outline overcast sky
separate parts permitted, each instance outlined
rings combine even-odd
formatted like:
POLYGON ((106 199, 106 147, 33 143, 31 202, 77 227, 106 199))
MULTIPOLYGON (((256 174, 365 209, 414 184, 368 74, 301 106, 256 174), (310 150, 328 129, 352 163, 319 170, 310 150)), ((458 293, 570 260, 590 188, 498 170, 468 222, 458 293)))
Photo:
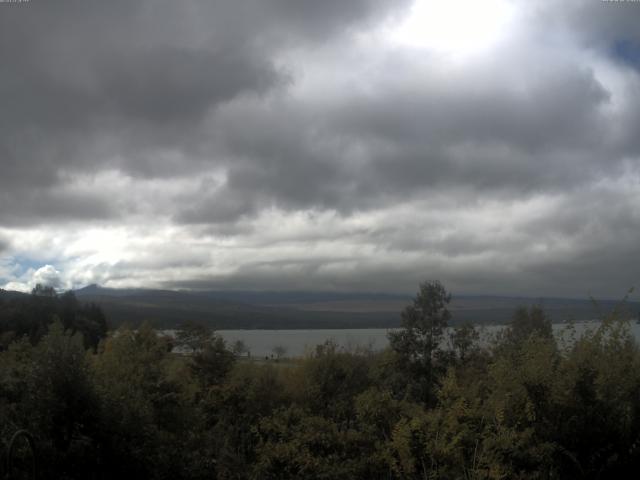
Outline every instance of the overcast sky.
POLYGON ((28 291, 37 281, 62 289, 95 283, 111 287, 371 291, 413 293, 422 279, 439 279, 454 293, 621 297, 640 277, 640 3, 591 0, 431 0, 406 1, 392 0, 64 1, 25 0, 21 3, 0 3, 0 287, 28 291))

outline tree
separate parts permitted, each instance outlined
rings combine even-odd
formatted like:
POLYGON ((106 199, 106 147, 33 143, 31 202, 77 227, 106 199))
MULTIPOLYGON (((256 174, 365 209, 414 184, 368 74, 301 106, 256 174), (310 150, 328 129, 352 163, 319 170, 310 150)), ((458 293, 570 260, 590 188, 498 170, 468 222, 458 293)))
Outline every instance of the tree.
POLYGON ((391 348, 398 356, 398 367, 406 369, 413 379, 418 381, 420 391, 416 393, 426 401, 433 400, 433 392, 436 362, 442 354, 440 346, 443 339, 444 330, 447 326, 451 316, 446 306, 450 303, 451 296, 439 281, 428 281, 421 284, 418 292, 412 303, 405 308, 401 315, 402 329, 388 334, 391 348))
POLYGON ((235 361, 234 353, 228 349, 223 338, 219 336, 208 326, 192 322, 184 322, 177 334, 176 341, 178 345, 192 354, 189 365, 192 372, 203 387, 207 388, 212 385, 220 383, 231 369, 235 361))
POLYGON ((279 359, 284 356, 287 352, 287 348, 281 345, 275 345, 272 350, 275 355, 277 359, 279 359))
POLYGON ((454 328, 450 336, 450 342, 453 350, 461 362, 464 363, 468 357, 473 351, 476 343, 479 339, 479 333, 471 323, 465 323, 462 325, 454 328))
POLYGON ((54 298, 57 296, 56 292, 54 288, 50 286, 45 286, 39 283, 32 289, 32 295, 41 297, 45 297, 54 298))
POLYGON ((80 304, 72 291, 59 295, 50 287, 44 287, 39 284, 32 290, 32 295, 15 297, 0 305, 0 349, 6 348, 13 340, 26 336, 33 345, 37 344, 46 334, 55 318, 60 320, 64 330, 73 334, 81 332, 85 347, 95 348, 101 339, 105 337, 108 329, 106 319, 100 308, 94 304, 80 304))
POLYGON ((57 297, 57 308, 59 315, 64 327, 72 333, 80 332, 83 336, 85 348, 96 348, 100 340, 106 337, 108 328, 105 316, 100 307, 93 303, 87 304, 80 304, 73 291, 68 291, 57 297))
POLYGON ((238 340, 233 344, 232 349, 233 353, 237 356, 241 356, 245 353, 246 353, 250 352, 245 342, 241 340, 238 340))
POLYGON ((176 335, 176 344, 191 353, 194 353, 204 348, 208 345, 211 344, 214 338, 214 333, 210 327, 191 321, 185 321, 180 327, 176 335))
POLYGON ((323 344, 317 346, 315 354, 304 359, 295 372, 296 378, 295 384, 299 390, 298 401, 315 414, 327 416, 342 426, 350 425, 356 419, 354 401, 355 397, 370 387, 369 372, 369 360, 366 356, 338 350, 338 345, 330 339, 323 344))
POLYGON ((182 400, 182 386, 179 378, 170 376, 170 367, 175 360, 168 352, 166 337, 160 336, 145 322, 136 332, 123 327, 106 340, 100 353, 92 358, 94 384, 100 398, 101 424, 100 459, 107 470, 106 479, 121 476, 128 478, 180 478, 176 471, 182 467, 181 463, 185 435, 189 425, 182 400))
POLYGON ((192 361, 190 365, 192 371, 199 380, 204 388, 208 388, 209 386, 221 383, 233 367, 235 360, 234 353, 227 349, 226 344, 222 338, 218 336, 214 336, 211 342, 207 343, 203 348, 195 353, 192 357, 192 361))
POLYGON ((553 338, 552 323, 540 305, 533 305, 528 309, 523 306, 519 307, 513 314, 512 320, 504 334, 504 339, 507 344, 518 345, 522 343, 526 340, 533 334, 549 339, 553 338))
POLYGON ((237 365, 230 373, 223 383, 210 388, 200 405, 204 414, 202 434, 195 437, 200 440, 212 451, 209 457, 215 458, 215 463, 204 478, 214 478, 222 480, 248 478, 242 475, 254 461, 257 441, 256 428, 262 418, 269 416, 287 400, 287 392, 281 378, 281 370, 272 365, 246 362, 237 365))
POLYGON ((32 369, 28 378, 29 385, 25 402, 29 417, 21 422, 24 427, 32 431, 38 440, 38 457, 49 465, 47 469, 52 478, 75 478, 86 477, 86 472, 82 472, 84 459, 90 456, 95 444, 96 434, 99 424, 99 401, 93 386, 81 333, 66 331, 57 316, 50 326, 49 331, 34 349, 32 369))

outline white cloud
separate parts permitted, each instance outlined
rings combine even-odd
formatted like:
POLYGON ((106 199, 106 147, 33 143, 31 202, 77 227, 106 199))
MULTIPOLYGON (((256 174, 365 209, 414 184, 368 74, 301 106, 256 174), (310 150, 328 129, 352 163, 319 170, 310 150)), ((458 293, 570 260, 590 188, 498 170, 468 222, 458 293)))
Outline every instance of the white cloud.
POLYGON ((37 269, 29 269, 21 275, 13 280, 6 283, 3 287, 4 289, 25 292, 30 292, 35 286, 39 284, 43 286, 52 287, 57 290, 65 290, 71 287, 70 283, 65 281, 61 272, 51 265, 45 265, 37 269))

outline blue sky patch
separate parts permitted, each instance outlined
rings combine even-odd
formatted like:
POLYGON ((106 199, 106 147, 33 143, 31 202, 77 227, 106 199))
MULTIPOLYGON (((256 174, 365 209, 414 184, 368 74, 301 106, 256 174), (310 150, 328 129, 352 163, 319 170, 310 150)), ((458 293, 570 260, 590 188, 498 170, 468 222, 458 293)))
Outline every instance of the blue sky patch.
POLYGON ((39 259, 37 260, 26 257, 17 256, 15 257, 9 257, 4 265, 10 265, 15 268, 15 274, 17 278, 23 275, 30 269, 37 270, 42 267, 49 264, 55 267, 55 263, 52 261, 39 259))
POLYGON ((632 40, 625 39, 623 40, 619 40, 614 43, 613 50, 615 57, 632 66, 637 69, 640 69, 640 43, 632 40))

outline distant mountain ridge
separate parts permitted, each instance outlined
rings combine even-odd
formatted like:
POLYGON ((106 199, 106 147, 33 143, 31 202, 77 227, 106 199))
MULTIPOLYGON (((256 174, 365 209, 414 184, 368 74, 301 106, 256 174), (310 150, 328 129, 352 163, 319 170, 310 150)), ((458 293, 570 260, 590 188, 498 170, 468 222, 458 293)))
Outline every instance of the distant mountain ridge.
POLYGON ((92 283, 86 287, 75 290, 76 295, 83 295, 126 296, 139 294, 150 293, 161 295, 182 294, 247 303, 261 304, 278 303, 285 304, 318 301, 332 301, 357 299, 362 300, 381 300, 388 299, 410 301, 412 297, 408 295, 368 292, 337 292, 305 291, 253 291, 249 290, 211 291, 173 290, 151 289, 117 289, 102 287, 92 283))
MULTIPOLYGON (((113 326, 125 323, 136 325, 146 320, 160 328, 174 328, 186 320, 206 323, 217 329, 302 329, 343 328, 392 328, 400 325, 400 311, 413 299, 408 295, 377 293, 322 292, 296 291, 201 291, 103 288, 97 285, 91 285, 74 291, 79 300, 100 304, 113 326)), ((535 298, 500 296, 454 295, 450 306, 453 324, 469 321, 479 324, 502 324, 508 322, 518 306, 542 305, 554 322, 590 320, 613 309, 620 302, 609 300, 598 302, 600 313, 589 299, 535 298)), ((632 314, 640 311, 640 302, 628 302, 627 308, 632 314)))
MULTIPOLYGON (((96 303, 103 309, 112 328, 125 324, 136 326, 146 321, 158 328, 175 328, 185 321, 193 321, 206 324, 216 329, 315 329, 358 328, 393 328, 400 325, 400 311, 413 300, 410 295, 374 293, 287 291, 199 291, 147 289, 117 289, 91 285, 73 291, 80 301, 96 303)), ((477 324, 504 324, 510 320, 516 308, 520 306, 541 305, 555 322, 592 320, 611 311, 619 302, 611 300, 597 301, 598 308, 588 299, 545 298, 469 295, 453 295, 450 307, 453 325, 468 321, 477 324)), ((28 294, 0 289, 0 301, 24 297, 28 294)), ((640 302, 627 302, 626 309, 632 317, 637 318, 640 311, 640 302)))
POLYGON ((29 295, 28 294, 21 292, 9 290, 0 289, 0 299, 4 299, 4 300, 8 299, 24 297, 24 296, 29 295))

